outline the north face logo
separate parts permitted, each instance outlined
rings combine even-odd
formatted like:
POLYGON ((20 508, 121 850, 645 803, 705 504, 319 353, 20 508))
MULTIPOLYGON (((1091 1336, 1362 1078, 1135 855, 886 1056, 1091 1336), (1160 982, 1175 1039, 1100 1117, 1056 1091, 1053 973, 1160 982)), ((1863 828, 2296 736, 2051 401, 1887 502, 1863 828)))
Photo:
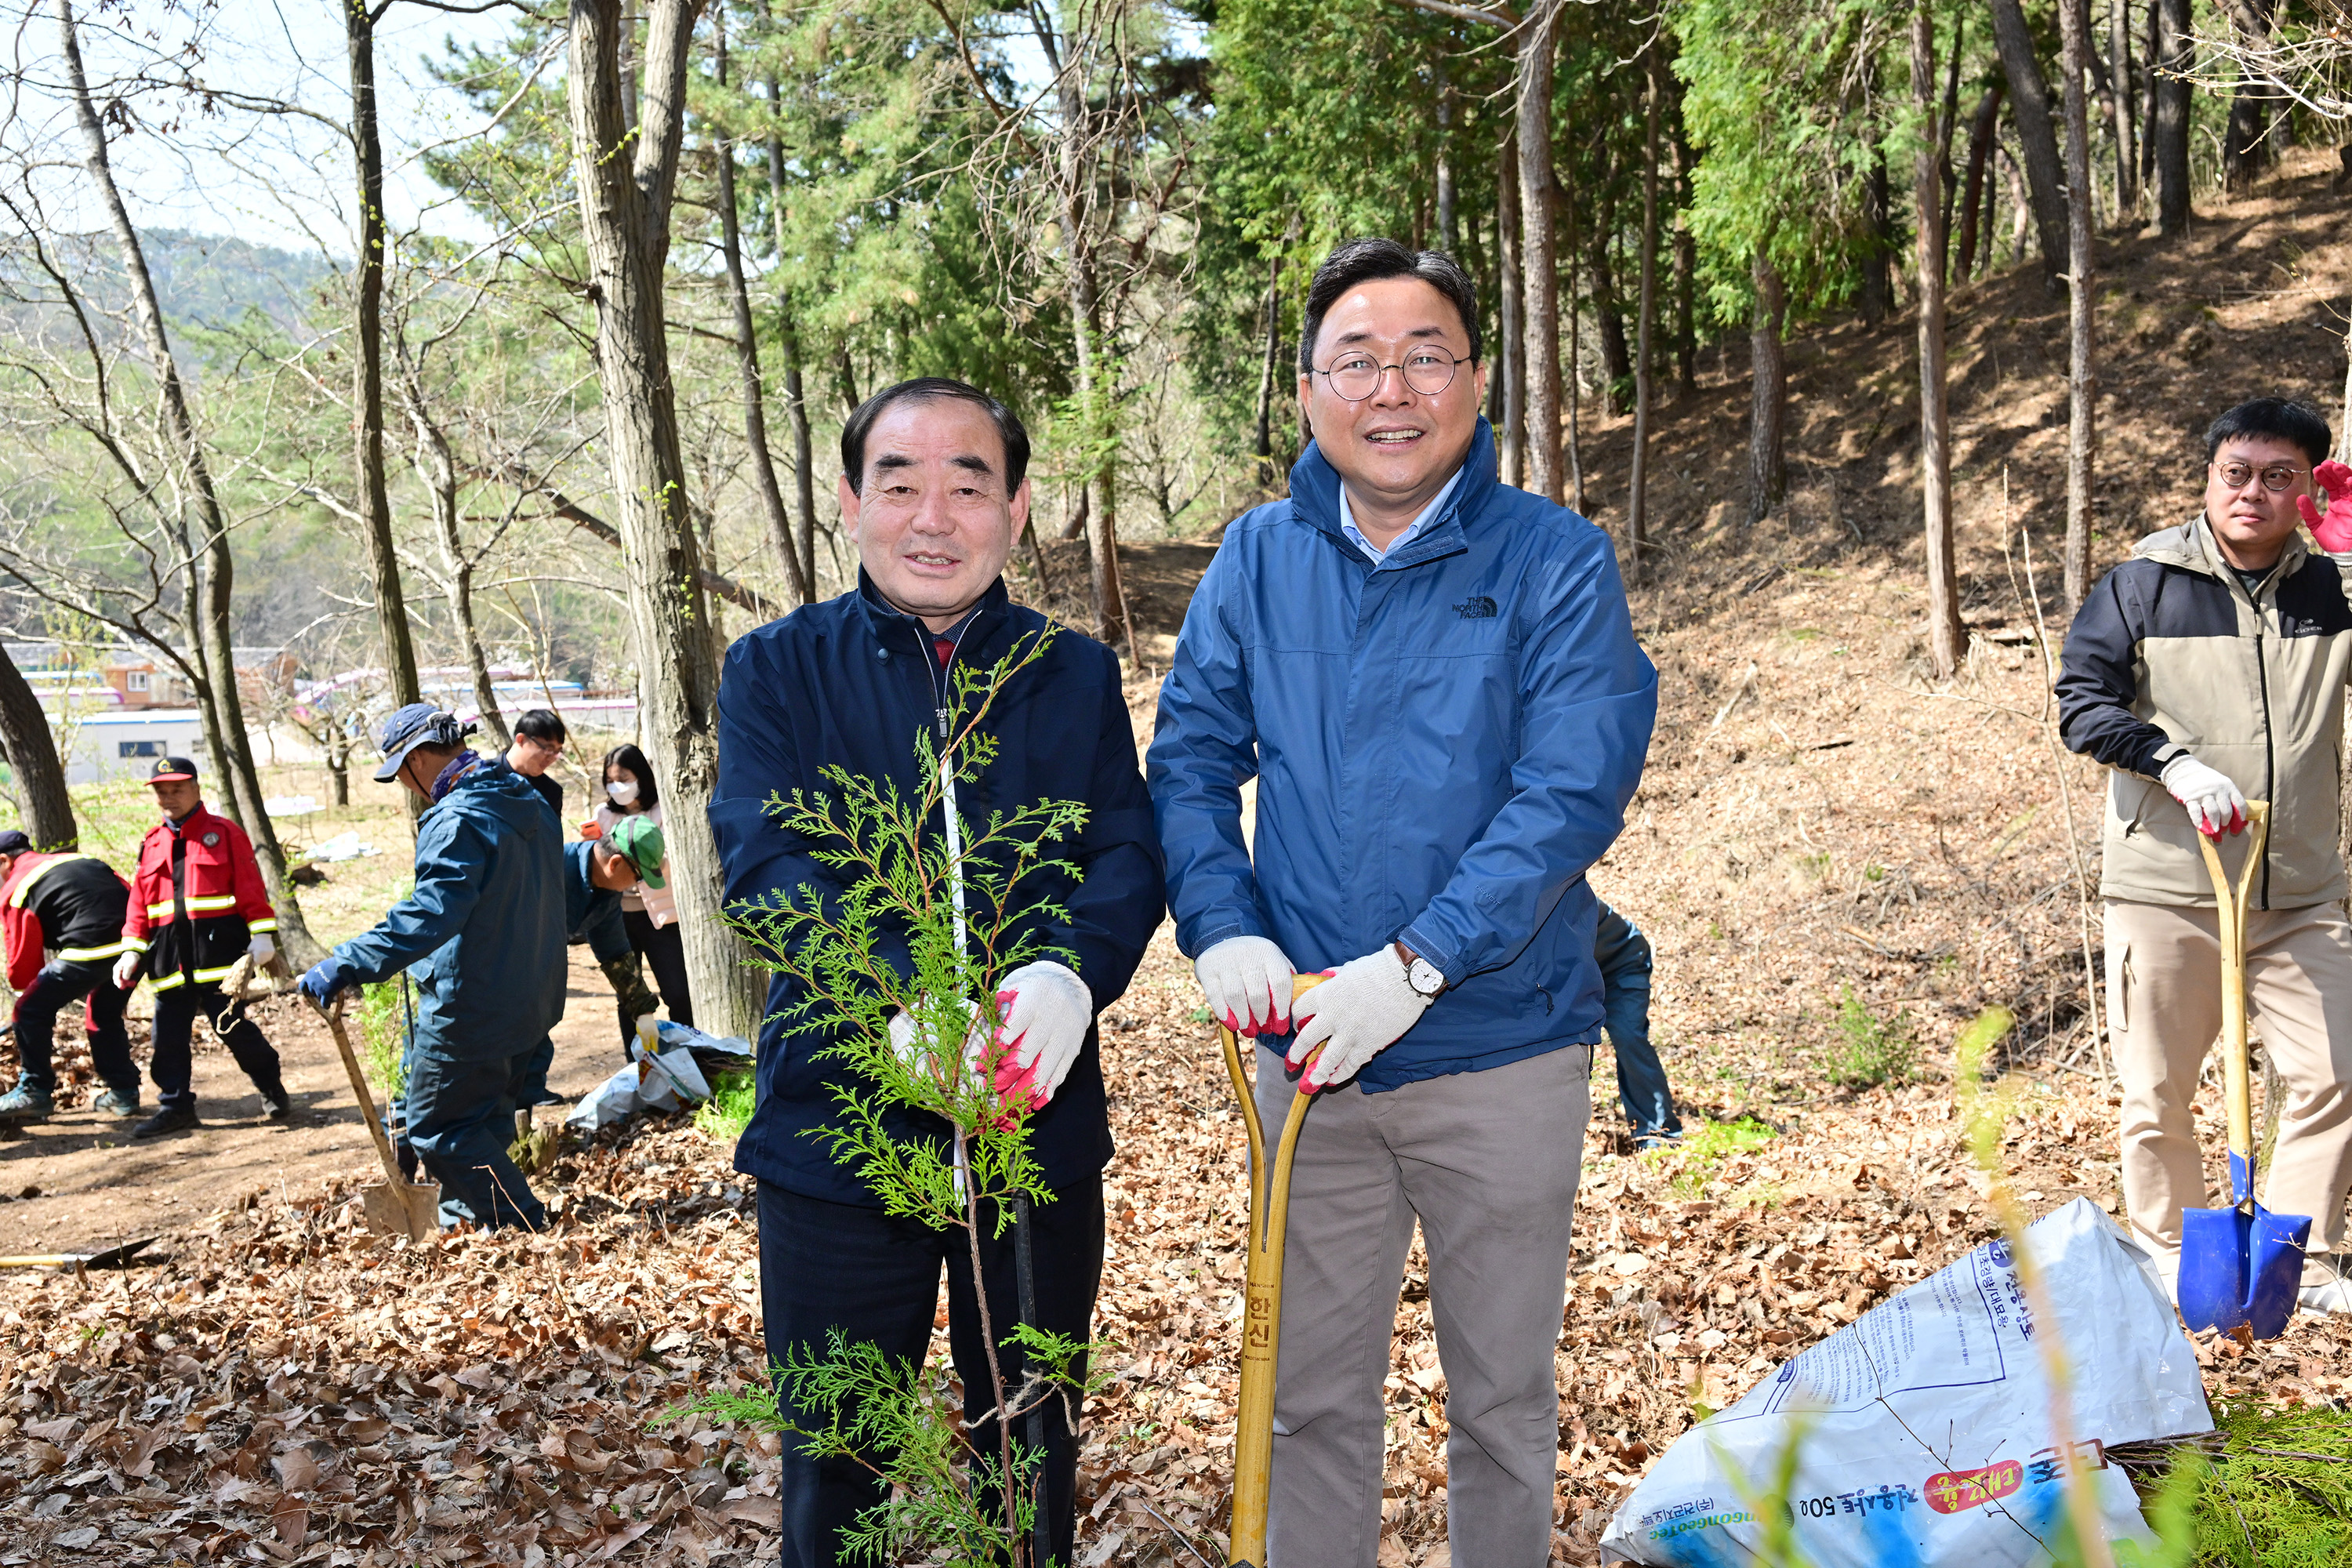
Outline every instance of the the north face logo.
POLYGON ((1497 607, 1495 600, 1486 595, 1476 595, 1453 606, 1454 612, 1465 619, 1491 618, 1497 615, 1497 607))

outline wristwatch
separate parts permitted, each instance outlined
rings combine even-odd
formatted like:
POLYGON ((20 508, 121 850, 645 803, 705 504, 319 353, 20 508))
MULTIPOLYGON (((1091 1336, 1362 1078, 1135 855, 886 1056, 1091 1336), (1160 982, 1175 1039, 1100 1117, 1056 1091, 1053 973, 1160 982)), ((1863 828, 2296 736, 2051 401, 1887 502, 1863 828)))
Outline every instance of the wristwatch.
POLYGON ((1433 1000, 1445 990, 1447 984, 1441 971, 1416 953, 1399 939, 1392 943, 1394 950, 1405 966, 1407 981, 1412 989, 1424 999, 1433 1000))

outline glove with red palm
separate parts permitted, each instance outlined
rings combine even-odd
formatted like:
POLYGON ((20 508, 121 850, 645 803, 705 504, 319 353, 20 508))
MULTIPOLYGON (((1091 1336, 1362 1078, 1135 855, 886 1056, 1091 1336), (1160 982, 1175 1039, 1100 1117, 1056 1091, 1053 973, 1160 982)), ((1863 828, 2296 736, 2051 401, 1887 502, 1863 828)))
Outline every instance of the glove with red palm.
POLYGON ((2352 552, 2352 467, 2332 459, 2317 465, 2311 477, 2328 504, 2324 514, 2308 496, 2296 496, 2296 506, 2319 547, 2331 553, 2352 552))

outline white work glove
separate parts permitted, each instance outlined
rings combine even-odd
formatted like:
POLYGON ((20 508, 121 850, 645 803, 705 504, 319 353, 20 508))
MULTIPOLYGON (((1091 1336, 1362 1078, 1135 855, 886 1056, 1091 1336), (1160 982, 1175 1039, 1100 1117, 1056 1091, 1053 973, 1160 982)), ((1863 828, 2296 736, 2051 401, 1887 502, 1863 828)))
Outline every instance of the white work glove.
POLYGON ((113 983, 117 989, 129 989, 136 983, 144 962, 145 953, 133 951, 121 953, 114 964, 112 973, 113 983))
POLYGON ((1025 1090, 1032 1109, 1044 1106, 1066 1079, 1082 1047, 1094 1016, 1091 993, 1076 973, 1057 962, 1039 961, 1024 965, 1003 978, 997 999, 1003 1021, 998 1037, 1006 1043, 995 1074, 996 1088, 1009 1100, 1025 1090))
POLYGON ((1408 1032, 1433 999, 1417 993, 1409 982, 1406 964, 1391 945, 1346 963, 1321 984, 1298 997, 1292 1011, 1297 1030, 1286 1058, 1293 1067, 1302 1063, 1319 1043, 1324 1051, 1300 1082, 1301 1091, 1311 1092, 1351 1078, 1376 1055, 1408 1032))
POLYGON ((2161 784, 2186 809, 2192 824, 2201 834, 2217 838, 2224 833, 2242 834, 2247 826, 2247 802, 2237 785, 2228 777, 2183 751, 2163 766, 2159 776, 2161 784))
POLYGON ((251 934, 247 950, 257 967, 266 965, 276 956, 277 949, 273 939, 268 932, 251 934))
POLYGON ((1237 1035, 1247 1037, 1288 1032, 1294 969, 1288 957, 1276 942, 1262 937, 1246 935, 1228 938, 1213 944, 1195 960, 1196 973, 1212 1016, 1237 1035))

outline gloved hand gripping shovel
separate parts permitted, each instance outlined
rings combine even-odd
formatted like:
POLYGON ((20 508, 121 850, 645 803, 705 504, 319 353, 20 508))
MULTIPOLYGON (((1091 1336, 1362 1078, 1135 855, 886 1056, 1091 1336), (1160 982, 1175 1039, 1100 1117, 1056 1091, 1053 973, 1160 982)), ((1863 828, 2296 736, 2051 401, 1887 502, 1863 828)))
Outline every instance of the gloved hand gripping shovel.
POLYGON ((337 1044, 357 1100, 385 1171, 387 1184, 372 1184, 362 1187, 362 1213, 369 1230, 379 1234, 405 1236, 415 1242, 438 1234, 440 1190, 436 1183, 409 1183, 403 1176, 394 1150, 346 1031, 342 998, 337 997, 328 1009, 310 1004, 326 1022, 337 1044))
POLYGON ((2242 877, 2233 889, 2210 837, 2198 836, 2216 895, 2222 971, 2222 1046, 2226 1089, 2231 1205, 2224 1208, 2185 1208, 2178 1291, 2181 1317, 2190 1330, 2216 1329, 2228 1333, 2247 1326, 2256 1340, 2281 1335, 2295 1309, 2311 1217, 2272 1214, 2255 1202, 2245 983, 2245 923, 2250 890, 2263 861, 2270 809, 2267 802, 2248 804, 2249 847, 2242 877))
MULTIPOLYGON (((1314 1095, 1302 1089, 1292 1100, 1271 1162, 1266 1159, 1263 1130, 1234 1032, 1220 1026, 1220 1037, 1230 1076, 1242 1106, 1248 1137, 1251 1185, 1240 1384, 1235 1432, 1234 1497, 1228 1560, 1230 1568, 1261 1568, 1265 1562, 1276 1369, 1280 1324, 1283 1254, 1291 1167, 1304 1115, 1314 1095)), ((1294 976, 1294 999, 1322 982, 1323 974, 1294 976)))

